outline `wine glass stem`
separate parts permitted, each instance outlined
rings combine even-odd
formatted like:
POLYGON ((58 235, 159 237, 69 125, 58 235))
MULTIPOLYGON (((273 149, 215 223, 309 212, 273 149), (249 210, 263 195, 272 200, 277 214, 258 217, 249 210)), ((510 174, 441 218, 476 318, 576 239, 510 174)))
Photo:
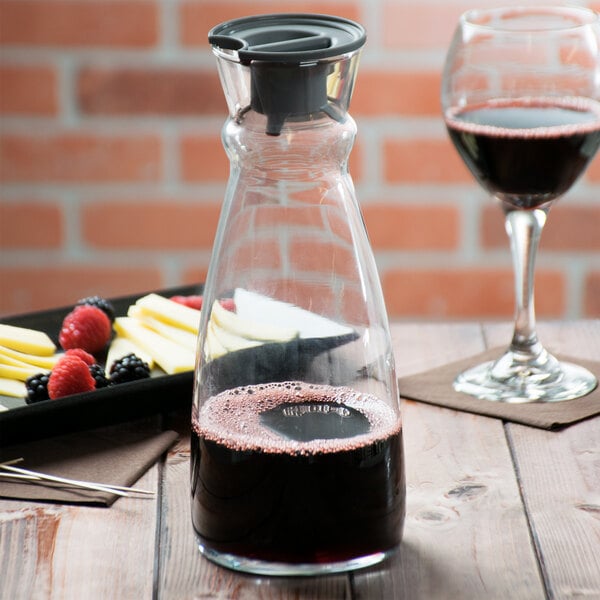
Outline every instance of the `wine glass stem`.
POLYGON ((540 238, 547 216, 547 209, 537 208, 529 210, 507 210, 505 214, 505 227, 510 240, 514 271, 515 293, 515 322, 513 336, 510 349, 513 353, 518 353, 523 361, 533 360, 539 356, 544 349, 537 339, 534 300, 534 284, 535 262, 540 238))

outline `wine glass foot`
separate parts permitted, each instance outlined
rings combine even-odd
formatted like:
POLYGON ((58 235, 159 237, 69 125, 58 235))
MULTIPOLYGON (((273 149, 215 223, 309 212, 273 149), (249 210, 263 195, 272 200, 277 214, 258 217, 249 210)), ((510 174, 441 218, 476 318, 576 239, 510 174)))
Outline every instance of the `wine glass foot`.
POLYGON ((541 355, 531 360, 523 360, 522 356, 509 350, 499 360, 486 362, 471 368, 459 374, 454 381, 454 390, 485 400, 511 403, 556 402, 579 398, 594 390, 598 384, 596 377, 588 370, 572 363, 560 362, 544 350, 541 355))

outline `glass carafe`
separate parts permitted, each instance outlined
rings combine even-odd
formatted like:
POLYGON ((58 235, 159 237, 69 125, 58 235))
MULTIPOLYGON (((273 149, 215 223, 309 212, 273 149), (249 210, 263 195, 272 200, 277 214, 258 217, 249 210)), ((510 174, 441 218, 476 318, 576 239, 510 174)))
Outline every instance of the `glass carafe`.
POLYGON ((232 167, 204 291, 192 416, 192 519, 200 550, 211 560, 233 569, 262 574, 289 575, 337 572, 375 564, 393 552, 400 542, 405 510, 405 489, 398 388, 387 317, 377 271, 347 166, 357 127, 347 112, 366 32, 355 22, 328 16, 284 14, 251 17, 223 23, 209 33, 230 113, 221 136, 232 167))

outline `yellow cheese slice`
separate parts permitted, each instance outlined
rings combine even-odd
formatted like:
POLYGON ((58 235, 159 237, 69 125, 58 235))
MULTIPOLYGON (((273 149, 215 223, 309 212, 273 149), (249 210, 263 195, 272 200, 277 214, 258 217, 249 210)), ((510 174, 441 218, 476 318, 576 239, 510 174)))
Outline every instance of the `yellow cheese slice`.
POLYGON ((121 336, 117 336, 112 339, 107 355, 105 372, 110 374, 110 369, 113 363, 123 357, 132 353, 148 364, 151 370, 154 365, 154 360, 152 356, 138 345, 131 340, 121 336))
POLYGON ((50 356, 40 356, 32 354, 20 352, 4 346, 0 346, 0 361, 2 361, 6 364, 15 364, 8 361, 10 359, 26 365, 34 365, 42 368, 43 369, 51 370, 61 356, 57 354, 50 356))
POLYGON ((0 344, 11 349, 22 352, 42 356, 50 356, 55 353, 56 347, 48 335, 41 331, 20 327, 0 323, 0 344))
POLYGON ((195 353, 166 338, 151 330, 132 317, 119 317, 115 320, 114 327, 118 334, 129 339, 153 357, 154 361, 168 374, 172 374, 185 371, 193 370, 195 366, 195 353))
POLYGON ((151 293, 137 300, 136 304, 143 313, 153 317, 169 325, 181 328, 195 334, 198 333, 200 318, 200 311, 186 306, 154 293, 151 293))
POLYGON ((173 341, 196 353, 197 341, 197 335, 189 331, 166 323, 148 314, 144 313, 143 309, 137 305, 129 306, 128 316, 135 318, 143 324, 158 333, 162 336, 173 341))
POLYGON ((14 379, 10 378, 0 377, 0 395, 23 398, 27 395, 26 387, 24 382, 14 379))
POLYGON ((0 378, 15 379, 21 381, 25 381, 29 377, 36 374, 40 373, 40 368, 33 366, 26 366, 22 367, 0 363, 0 378))

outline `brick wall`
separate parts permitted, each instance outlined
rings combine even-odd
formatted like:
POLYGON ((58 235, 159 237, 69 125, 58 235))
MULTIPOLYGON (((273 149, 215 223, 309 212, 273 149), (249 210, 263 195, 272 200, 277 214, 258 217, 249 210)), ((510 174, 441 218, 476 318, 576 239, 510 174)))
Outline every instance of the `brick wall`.
MULTIPOLYGON (((451 0, 323 0, 319 2, 243 0, 0 0, 1 65, 0 70, 0 315, 66 304, 92 292, 110 296, 200 281, 205 276, 228 169, 218 135, 227 111, 206 39, 207 29, 223 20, 248 14, 286 10, 333 13, 359 20, 367 27, 369 38, 363 55, 351 111, 360 129, 350 165, 380 271, 390 315, 405 318, 512 317, 512 287, 510 259, 500 212, 474 183, 449 143, 439 112, 440 69, 457 17, 469 5, 451 0)), ((540 317, 599 317, 600 309, 600 156, 566 199, 553 208, 543 239, 537 275, 537 306, 540 317)), ((599 9, 600 3, 579 2, 599 9)))

